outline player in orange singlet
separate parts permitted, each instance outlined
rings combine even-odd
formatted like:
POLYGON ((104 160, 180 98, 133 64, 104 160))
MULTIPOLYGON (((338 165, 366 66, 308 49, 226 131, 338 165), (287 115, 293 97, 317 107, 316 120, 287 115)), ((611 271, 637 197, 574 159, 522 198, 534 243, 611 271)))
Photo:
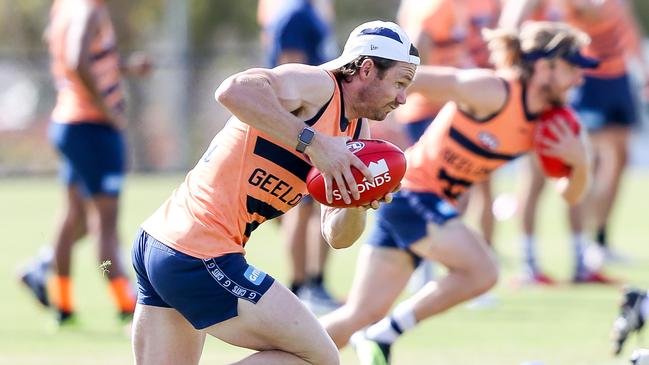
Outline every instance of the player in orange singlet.
MULTIPOLYGON (((399 23, 409 35, 420 51, 422 60, 422 64, 459 67, 463 68, 473 66, 468 50, 466 41, 469 30, 469 15, 466 0, 403 0, 397 16, 399 23)), ((413 93, 409 98, 409 102, 395 113, 398 120, 403 123, 412 143, 416 142, 442 106, 434 103, 417 93, 413 93)))
MULTIPOLYGON (((455 205, 472 184, 482 181, 500 166, 532 150, 537 115, 555 106, 564 104, 569 90, 582 81, 582 67, 593 67, 597 62, 581 55, 580 50, 588 41, 587 36, 561 23, 540 22, 527 24, 518 34, 497 30, 490 32, 488 39, 492 57, 500 72, 483 69, 463 70, 447 67, 420 66, 411 90, 437 102, 448 101, 419 141, 406 151, 408 167, 401 189, 390 204, 381 206, 372 232, 358 259, 357 270, 347 303, 343 307, 320 319, 338 347, 345 346, 351 338, 363 365, 389 364, 390 345, 403 333, 413 328, 418 322, 447 310, 490 289, 497 281, 497 268, 482 237, 475 234, 459 220, 455 205), (423 258, 439 262, 448 268, 448 274, 397 305, 389 316, 385 316, 401 293, 415 267, 423 258), (369 325, 366 330, 353 334, 369 325)), ((557 142, 541 141, 549 144, 545 153, 559 157, 574 167, 571 176, 560 180, 559 184, 564 199, 574 205, 585 192, 588 181, 588 162, 585 144, 582 138, 571 133, 566 123, 559 120, 554 131, 558 138, 557 142)))
MULTIPOLYGON (((520 278, 520 284, 531 285, 555 285, 557 281, 541 269, 537 263, 535 245, 536 238, 534 234, 535 224, 536 205, 545 181, 536 157, 533 153, 523 163, 523 179, 524 183, 520 196, 522 203, 522 226, 521 251, 526 265, 520 278)), ((561 21, 561 12, 556 0, 541 0, 525 11, 527 15, 525 20, 541 21, 545 20, 554 21, 561 21)), ((509 1, 504 5, 499 24, 505 27, 510 27, 510 23, 522 8, 517 7, 525 5, 522 1, 511 0, 511 5, 509 1), (512 11, 515 6, 518 11, 512 11)), ((576 260, 579 261, 579 253, 576 260)))
MULTIPOLYGON (((594 182, 584 203, 570 209, 570 224, 576 260, 573 282, 586 282, 609 283, 613 281, 598 271, 599 267, 586 267, 584 258, 586 249, 590 240, 583 232, 587 229, 594 230, 594 239, 604 250, 604 257, 614 260, 621 258, 607 246, 606 228, 618 190, 627 159, 628 138, 631 128, 637 121, 635 99, 626 65, 629 60, 640 61, 645 77, 649 74, 649 68, 643 57, 640 32, 627 0, 555 0, 553 4, 559 8, 563 20, 589 35, 593 41, 584 52, 603 61, 599 67, 586 73, 584 84, 577 89, 571 103, 577 112, 583 125, 588 129, 592 140, 594 160, 594 182), (589 221, 594 223, 594 227, 586 227, 589 221)), ((536 162, 530 167, 531 177, 528 189, 525 194, 523 223, 526 264, 530 272, 539 271, 534 252, 535 245, 534 224, 536 216, 536 205, 542 191, 544 178, 536 162)), ((546 2, 539 0, 524 0, 507 4, 501 22, 503 26, 514 27, 529 15, 535 7, 542 6, 546 2)))
MULTIPOLYGON (((66 186, 65 211, 54 240, 53 275, 49 278, 47 291, 45 287, 49 265, 53 258, 41 258, 22 273, 21 278, 41 303, 55 309, 59 325, 73 322, 75 309, 72 293, 71 268, 71 254, 73 245, 87 234, 87 225, 92 224, 99 251, 99 265, 106 260, 112 262, 106 270, 111 290, 122 319, 130 322, 135 305, 135 296, 121 260, 117 228, 118 202, 126 169, 126 158, 124 130, 126 126, 125 102, 121 84, 122 68, 117 50, 115 34, 107 7, 103 0, 55 0, 52 5, 50 22, 46 33, 51 59, 51 70, 56 84, 57 100, 51 118, 49 136, 62 158, 61 178, 66 186)), ((139 75, 145 74, 151 65, 141 57, 137 64, 131 64, 125 71, 139 75)))
MULTIPOLYGON (((406 34, 394 23, 375 21, 360 25, 352 32, 340 57, 320 67, 297 64, 282 65, 272 69, 251 69, 231 76, 218 87, 214 97, 235 115, 215 137, 204 155, 166 202, 143 223, 133 248, 133 264, 137 273, 139 292, 135 315, 133 347, 137 364, 198 364, 207 333, 233 345, 258 351, 238 364, 339 364, 339 354, 330 338, 314 316, 289 290, 267 274, 246 263, 244 247, 253 231, 265 221, 279 216, 298 204, 307 193, 305 180, 312 163, 324 175, 327 200, 332 202, 332 185, 335 181, 346 203, 360 197, 350 168, 358 168, 368 180, 373 180, 371 171, 345 147, 349 138, 368 138, 368 125, 362 118, 382 120, 394 109, 405 102, 406 92, 420 59, 406 34)), ((367 207, 344 209, 323 207, 321 228, 325 239, 333 248, 344 248, 353 244, 363 231, 367 207)), ((378 208, 380 202, 372 201, 371 207, 378 208)), ((389 193, 384 200, 392 200, 389 193)))
MULTIPOLYGON (((467 41, 470 27, 469 16, 468 0, 403 0, 397 13, 397 19, 399 23, 409 35, 421 53, 422 65, 452 66, 464 68, 474 66, 470 56, 467 41)), ((411 145, 419 139, 444 104, 434 103, 417 93, 412 93, 408 99, 408 103, 394 113, 396 120, 401 123, 411 145)), ((425 261, 414 274, 409 288, 414 292, 434 278, 434 267, 433 263, 425 261)))

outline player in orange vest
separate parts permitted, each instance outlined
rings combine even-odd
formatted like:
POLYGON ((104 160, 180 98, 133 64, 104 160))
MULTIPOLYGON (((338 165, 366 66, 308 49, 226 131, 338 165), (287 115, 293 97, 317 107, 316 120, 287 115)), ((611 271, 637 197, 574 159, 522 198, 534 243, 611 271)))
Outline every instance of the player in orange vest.
MULTIPOLYGON (((251 69, 231 76, 218 87, 215 98, 235 115, 215 137, 204 155, 163 205, 143 223, 133 248, 133 262, 138 278, 139 294, 135 313, 133 346, 137 364, 171 363, 198 364, 207 334, 234 345, 258 351, 239 363, 244 364, 339 364, 339 354, 330 338, 314 316, 289 290, 263 271, 248 264, 244 256, 246 243, 254 230, 265 221, 279 216, 298 204, 307 193, 305 180, 312 164, 324 175, 328 200, 332 202, 332 185, 335 181, 347 204, 360 196, 350 168, 357 167, 369 181, 374 178, 368 168, 346 148, 348 138, 366 138, 370 135, 363 117, 381 121, 393 110, 406 101, 406 89, 412 81, 419 59, 417 51, 403 31, 394 23, 375 21, 360 25, 352 32, 340 57, 320 67, 297 64, 282 65, 272 69, 251 69)), ((353 244, 363 232, 367 207, 344 209, 322 207, 322 233, 333 248, 344 248, 353 244)), ((371 206, 378 209, 379 201, 374 201, 371 206)))
POLYGON ((93 233, 98 244, 100 264, 107 260, 111 262, 106 275, 110 282, 110 288, 122 320, 130 323, 135 305, 135 295, 120 257, 117 223, 119 199, 126 170, 125 130, 126 126, 125 101, 122 86, 122 71, 135 75, 144 75, 150 70, 150 62, 141 56, 137 62, 121 62, 117 49, 115 33, 108 9, 103 0, 55 0, 52 5, 49 24, 46 33, 51 59, 51 69, 57 89, 57 101, 51 116, 49 135, 51 141, 62 157, 61 177, 66 187, 65 211, 53 242, 54 248, 53 258, 40 258, 20 275, 22 280, 42 304, 54 308, 58 325, 73 323, 75 311, 71 273, 71 257, 73 246, 86 235, 89 216, 97 223, 93 233), (49 278, 47 291, 45 285, 50 263, 53 267, 53 275, 49 278))
MULTIPOLYGON (((482 69, 464 70, 448 67, 420 66, 411 90, 437 102, 448 101, 417 143, 406 151, 408 167, 401 189, 390 204, 380 208, 371 234, 358 259, 357 271, 345 306, 320 319, 338 347, 345 346, 356 331, 369 327, 352 338, 362 364, 388 364, 391 344, 403 333, 413 328, 418 322, 447 310, 490 289, 497 281, 497 267, 482 237, 475 234, 460 220, 455 206, 461 197, 473 184, 485 180, 497 168, 533 149, 537 115, 565 102, 569 90, 582 81, 582 67, 593 67, 597 62, 583 56, 579 50, 588 42, 588 37, 565 24, 544 22, 526 24, 518 34, 496 30, 488 33, 490 54, 499 71, 482 69), (385 317, 405 286, 411 274, 422 259, 434 260, 448 267, 448 274, 397 305, 391 314, 385 317)), ((574 205, 582 196, 588 184, 588 158, 583 136, 573 135, 565 122, 559 121, 553 130, 558 137, 558 141, 542 140, 549 146, 545 153, 558 156, 573 167, 571 176, 558 181, 564 200, 574 205)))
MULTIPOLYGON (((601 60, 600 67, 586 72, 584 84, 577 88, 571 104, 577 112, 581 122, 589 131, 592 143, 594 160, 594 182, 584 203, 570 209, 570 224, 576 260, 573 282, 585 282, 608 283, 615 282, 598 271, 599 267, 586 267, 584 256, 587 247, 590 240, 584 233, 587 228, 594 231, 594 239, 603 249, 605 257, 614 260, 622 258, 607 246, 607 226, 627 160, 629 137, 632 126, 638 122, 637 100, 627 68, 627 61, 639 61, 645 79, 649 78, 649 64, 644 61, 642 39, 630 5, 626 0, 553 0, 553 5, 557 8, 562 19, 590 36, 592 41, 586 49, 586 54, 601 60), (592 220, 595 227, 587 227, 586 223, 592 220)), ((536 215, 536 205, 543 187, 544 178, 537 164, 532 164, 529 191, 525 194, 523 227, 525 235, 524 246, 528 271, 539 272, 535 254, 534 224, 536 215)), ((537 8, 549 4, 548 0, 524 0, 509 2, 502 13, 501 26, 516 27, 537 8)))

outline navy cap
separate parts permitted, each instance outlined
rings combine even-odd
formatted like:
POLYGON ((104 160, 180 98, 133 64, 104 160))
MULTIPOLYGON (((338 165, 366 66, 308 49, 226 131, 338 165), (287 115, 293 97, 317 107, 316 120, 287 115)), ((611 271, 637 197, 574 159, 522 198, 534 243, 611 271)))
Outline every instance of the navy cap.
POLYGON ((585 56, 577 49, 571 49, 570 51, 559 54, 561 47, 558 47, 548 51, 540 50, 522 54, 522 59, 531 62, 544 58, 560 57, 572 64, 581 68, 586 68, 590 69, 598 67, 600 62, 597 59, 585 56))

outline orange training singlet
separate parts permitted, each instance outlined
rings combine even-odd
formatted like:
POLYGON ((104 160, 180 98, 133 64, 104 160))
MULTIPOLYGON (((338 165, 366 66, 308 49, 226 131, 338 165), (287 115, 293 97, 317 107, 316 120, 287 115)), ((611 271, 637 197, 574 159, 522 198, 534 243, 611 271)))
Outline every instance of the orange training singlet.
POLYGON ((460 196, 473 184, 485 180, 495 169, 532 149, 535 126, 534 117, 528 115, 525 111, 523 102, 525 93, 519 80, 506 81, 508 88, 508 98, 506 104, 496 115, 484 120, 477 120, 469 116, 459 109, 456 103, 448 101, 418 142, 406 151, 408 166, 402 185, 404 189, 419 192, 432 192, 455 204, 460 196))
MULTIPOLYGON (((109 122, 107 117, 95 106, 91 94, 83 84, 76 70, 70 68, 66 59, 67 42, 68 30, 71 24, 71 16, 75 11, 78 1, 62 0, 55 0, 50 15, 51 19, 48 34, 49 50, 51 58, 51 70, 54 77, 57 91, 57 102, 52 114, 52 120, 61 123, 73 123, 82 121, 101 122, 109 122)), ((121 77, 114 30, 108 11, 103 1, 99 0, 93 0, 91 5, 99 15, 98 31, 91 37, 90 54, 85 56, 90 58, 90 71, 99 91, 102 95, 105 104, 116 114, 124 113, 125 105, 122 89, 120 82, 121 77)))
MULTIPOLYGON (((268 136, 233 117, 224 128, 216 135, 205 154, 167 201, 149 218, 142 225, 143 229, 156 239, 175 249, 191 256, 203 259, 222 256, 229 253, 245 253, 244 247, 252 232, 265 221, 279 216, 298 204, 307 193, 305 179, 311 167, 304 155, 276 143, 268 136)), ((347 120, 344 116, 344 105, 340 87, 337 83, 331 99, 313 118, 306 122, 320 133, 328 135, 358 137, 362 124, 361 120, 347 120)))
MULTIPOLYGON (((470 61, 465 41, 468 33, 469 22, 467 9, 464 1, 450 0, 440 0, 426 1, 424 5, 419 1, 414 0, 405 4, 399 20, 402 26, 411 39, 417 39, 419 32, 425 33, 431 42, 431 51, 425 56, 426 64, 448 66, 461 67, 470 61)), ((442 105, 431 103, 419 93, 413 93, 408 96, 408 102, 395 111, 399 122, 410 123, 434 117, 440 109, 442 105)))
POLYGON ((585 55, 599 60, 600 64, 597 68, 590 70, 585 70, 585 74, 597 77, 618 77, 626 72, 626 65, 625 60, 626 50, 631 48, 629 44, 634 37, 635 31, 623 4, 618 0, 604 0, 595 15, 585 15, 565 0, 564 9, 565 21, 589 35, 592 41, 584 50, 585 55))

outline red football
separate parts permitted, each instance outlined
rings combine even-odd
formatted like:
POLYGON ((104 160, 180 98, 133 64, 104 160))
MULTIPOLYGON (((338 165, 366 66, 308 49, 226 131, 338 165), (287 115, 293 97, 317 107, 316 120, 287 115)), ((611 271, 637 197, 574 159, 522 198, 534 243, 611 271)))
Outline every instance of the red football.
POLYGON ((573 110, 567 107, 558 107, 542 114, 537 128, 535 142, 535 150, 539 159, 542 169, 545 175, 551 177, 564 177, 570 175, 572 168, 557 157, 545 155, 542 153, 543 145, 541 142, 541 137, 547 137, 552 140, 556 140, 556 136, 552 132, 549 127, 552 123, 557 123, 556 119, 562 119, 567 122, 571 130, 577 135, 580 131, 580 124, 573 110))
POLYGON ((312 168, 307 177, 306 183, 308 191, 315 200, 325 205, 333 207, 347 207, 367 205, 372 201, 380 199, 398 186, 406 171, 406 160, 403 152, 396 146, 389 142, 376 139, 361 139, 357 140, 350 140, 347 144, 348 149, 358 157, 370 170, 374 176, 374 183, 367 182, 359 170, 352 168, 352 172, 357 184, 360 195, 360 200, 351 199, 352 203, 346 205, 334 181, 333 203, 327 203, 324 180, 320 172, 316 168, 312 168))

